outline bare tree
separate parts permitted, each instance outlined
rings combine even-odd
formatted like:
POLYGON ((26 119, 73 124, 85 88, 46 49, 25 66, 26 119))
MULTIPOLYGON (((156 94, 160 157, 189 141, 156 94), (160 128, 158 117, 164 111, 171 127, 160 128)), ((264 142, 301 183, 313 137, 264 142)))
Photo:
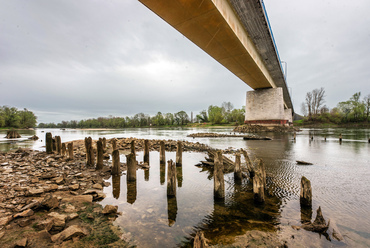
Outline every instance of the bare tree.
POLYGON ((370 110, 370 94, 368 95, 364 98, 363 102, 365 106, 365 112, 367 122, 369 120, 370 110))
POLYGON ((320 113, 321 106, 322 106, 325 101, 324 99, 325 95, 325 91, 323 87, 319 88, 321 89, 315 89, 311 92, 307 92, 305 100, 305 105, 307 106, 308 116, 310 118, 313 116, 311 115, 316 115, 320 113))
POLYGON ((305 103, 307 107, 308 117, 310 118, 312 115, 312 100, 313 102, 312 92, 307 92, 305 100, 305 103))
POLYGON ((301 111, 304 116, 307 116, 307 111, 306 104, 303 102, 302 101, 301 107, 301 111))

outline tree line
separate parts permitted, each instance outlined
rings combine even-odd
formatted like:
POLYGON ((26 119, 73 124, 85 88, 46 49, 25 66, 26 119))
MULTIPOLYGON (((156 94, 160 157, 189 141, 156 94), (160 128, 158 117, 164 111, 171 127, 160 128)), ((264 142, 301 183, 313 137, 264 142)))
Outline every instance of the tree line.
POLYGON ((342 124, 354 122, 370 122, 370 93, 361 100, 361 92, 357 92, 351 96, 349 100, 338 103, 336 107, 329 109, 325 104, 325 92, 324 88, 319 88, 321 89, 316 89, 306 94, 305 102, 302 102, 301 109, 305 117, 305 121, 321 122, 326 123, 331 122, 337 124, 342 124))
POLYGON ((30 111, 25 108, 22 110, 18 110, 18 109, 14 107, 4 106, 0 107, 0 128, 31 128, 36 126, 37 118, 32 111, 30 111))
POLYGON ((57 124, 53 123, 39 123, 38 127, 41 128, 118 128, 141 127, 147 127, 152 126, 156 127, 171 126, 179 126, 186 125, 191 122, 206 123, 220 124, 235 123, 241 124, 244 123, 244 115, 245 111, 244 108, 240 109, 234 109, 233 105, 229 102, 225 102, 220 106, 209 106, 208 111, 204 110, 202 111, 192 119, 189 116, 185 111, 181 111, 174 113, 166 113, 158 112, 156 115, 152 116, 142 113, 135 114, 134 116, 118 117, 105 117, 93 118, 79 121, 75 120, 67 121, 63 121, 57 124))

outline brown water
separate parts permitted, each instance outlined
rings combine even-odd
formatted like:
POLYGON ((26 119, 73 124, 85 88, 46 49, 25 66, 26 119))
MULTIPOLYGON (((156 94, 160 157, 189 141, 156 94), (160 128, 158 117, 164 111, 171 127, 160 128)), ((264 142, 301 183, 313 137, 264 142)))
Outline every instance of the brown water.
MULTIPOLYGON (((259 206, 253 203, 250 184, 247 179, 238 184, 234 183, 232 174, 225 175, 226 187, 226 199, 222 202, 214 202, 212 172, 193 166, 204 159, 205 153, 183 153, 182 181, 176 198, 167 199, 166 195, 165 174, 159 165, 159 156, 157 152, 150 152, 150 171, 137 170, 137 185, 127 185, 125 174, 120 178, 115 178, 113 184, 119 186, 106 188, 107 198, 101 203, 118 205, 123 214, 115 222, 131 235, 131 241, 141 247, 190 247, 192 237, 197 230, 201 229, 212 243, 232 244, 235 236, 242 235, 251 230, 262 230, 271 232, 288 241, 289 247, 370 247, 370 145, 367 140, 370 136, 370 129, 306 129, 299 133, 294 143, 290 134, 267 134, 275 139, 271 141, 245 141, 238 138, 226 138, 198 139, 186 138, 187 134, 198 132, 230 132, 228 129, 201 130, 197 129, 134 129, 103 131, 59 130, 53 129, 53 135, 60 135, 63 142, 91 136, 95 139, 99 137, 133 137, 153 139, 179 139, 205 143, 215 148, 246 148, 253 157, 263 158, 266 166, 268 190, 266 204, 259 206), (303 230, 293 230, 290 225, 300 225, 301 217, 299 202, 300 179, 304 175, 310 180, 313 190, 313 219, 317 208, 321 206, 325 218, 332 222, 327 237, 303 230), (333 227, 344 236, 344 242, 332 240, 331 232, 333 227), (296 159, 312 162, 310 166, 296 165, 296 159), (337 140, 340 132, 343 136, 342 144, 337 140), (313 134, 314 140, 309 139, 313 134), (323 136, 327 137, 326 143, 323 136)), ((15 140, 13 144, 0 138, 0 151, 19 146, 30 147, 42 150, 43 142, 15 140)), ((26 134, 31 136, 35 133, 42 138, 45 134, 38 130, 26 134)), ((174 160, 176 154, 168 152, 165 158, 174 160)), ((138 153, 137 161, 142 161, 142 153, 138 153)))

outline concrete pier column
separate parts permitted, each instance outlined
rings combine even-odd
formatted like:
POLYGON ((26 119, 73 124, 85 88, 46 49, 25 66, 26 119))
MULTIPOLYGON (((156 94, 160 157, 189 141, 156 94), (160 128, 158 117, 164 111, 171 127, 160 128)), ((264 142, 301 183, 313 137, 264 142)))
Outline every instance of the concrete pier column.
POLYGON ((284 109, 283 89, 279 87, 277 88, 259 89, 252 91, 247 91, 246 105, 245 124, 271 125, 287 125, 292 122, 292 109, 284 109))

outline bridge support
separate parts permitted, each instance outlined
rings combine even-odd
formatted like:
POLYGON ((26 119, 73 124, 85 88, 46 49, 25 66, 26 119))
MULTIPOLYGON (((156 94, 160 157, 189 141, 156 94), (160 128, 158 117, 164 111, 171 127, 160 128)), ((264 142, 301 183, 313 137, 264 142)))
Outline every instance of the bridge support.
POLYGON ((284 105, 283 92, 282 88, 278 87, 278 88, 259 89, 252 91, 247 91, 246 104, 245 124, 253 124, 273 126, 276 125, 290 125, 292 122, 292 109, 284 109, 284 105))

